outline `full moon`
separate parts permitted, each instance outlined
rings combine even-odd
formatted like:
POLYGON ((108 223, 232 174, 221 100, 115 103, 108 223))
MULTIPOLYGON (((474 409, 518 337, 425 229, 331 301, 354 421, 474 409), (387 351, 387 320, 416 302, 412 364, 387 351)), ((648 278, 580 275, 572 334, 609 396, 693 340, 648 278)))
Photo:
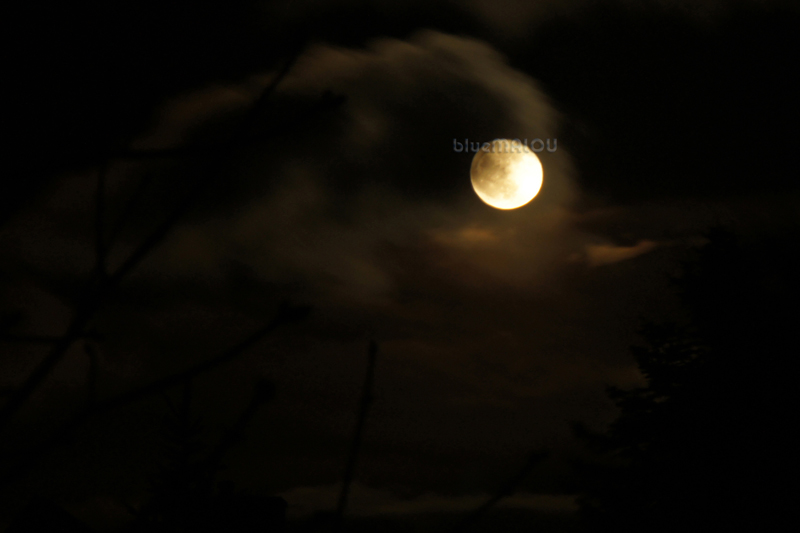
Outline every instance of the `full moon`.
POLYGON ((530 202, 540 191, 543 180, 543 169, 539 158, 527 147, 518 142, 502 139, 497 139, 477 152, 472 161, 470 174, 473 188, 480 199, 494 208, 507 210, 518 208, 530 202))

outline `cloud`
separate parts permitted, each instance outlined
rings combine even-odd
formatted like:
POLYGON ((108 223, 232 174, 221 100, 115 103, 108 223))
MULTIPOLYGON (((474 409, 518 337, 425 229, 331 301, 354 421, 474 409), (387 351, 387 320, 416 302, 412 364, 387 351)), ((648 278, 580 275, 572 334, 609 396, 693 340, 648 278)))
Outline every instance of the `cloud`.
MULTIPOLYGON (((361 50, 318 44, 301 57, 260 119, 264 128, 280 126, 275 137, 237 152, 209 203, 182 223, 126 283, 133 308, 119 312, 139 330, 116 331, 117 362, 182 337, 180 352, 209 353, 265 314, 278 292, 311 302, 333 324, 307 334, 324 338, 337 328, 374 332, 390 352, 395 344, 399 368, 425 376, 407 376, 411 384, 434 374, 448 383, 420 400, 422 404, 434 396, 449 407, 479 402, 504 409, 562 392, 596 385, 609 373, 590 366, 593 360, 613 360, 612 371, 625 356, 626 334, 613 338, 613 324, 589 315, 586 294, 601 294, 604 303, 626 299, 626 288, 593 289, 575 288, 587 264, 608 264, 647 251, 646 233, 629 248, 597 245, 597 231, 608 217, 577 217, 572 206, 582 196, 574 181, 568 146, 561 142, 556 153, 541 153, 546 178, 540 196, 520 210, 498 212, 476 198, 469 183, 470 154, 453 152, 453 139, 557 138, 561 116, 534 80, 511 67, 493 47, 481 41, 426 30, 408 40, 382 39, 361 50), (346 104, 284 134, 280 127, 296 122, 326 89, 348 96, 346 104), (577 264, 567 261, 576 253, 588 260, 577 264), (139 324, 151 326, 145 337, 139 324), (257 299, 261 304, 238 307, 257 299), (591 355, 564 355, 583 351, 591 355)), ((237 85, 217 85, 177 99, 162 110, 157 127, 139 146, 161 147, 223 130, 273 77, 262 74, 237 85)), ((84 271, 91 269, 93 237, 87 232, 95 175, 65 179, 67 198, 53 208, 45 229, 29 221, 22 232, 45 231, 57 236, 58 245, 81 243, 74 256, 84 257, 84 271)), ((110 206, 121 204, 142 168, 119 166, 109 180, 110 206)), ((59 269, 39 234, 24 251, 40 269, 59 269)), ((179 190, 168 170, 157 175, 159 187, 145 205, 161 205, 179 190)), ((137 375, 164 364, 153 351, 153 367, 139 361, 137 375)), ((614 215, 631 227, 637 218, 618 208, 614 215)), ((129 250, 139 238, 123 237, 114 250, 129 250)), ((121 372, 131 377, 134 371, 120 361, 121 372)), ((601 231, 602 238, 616 243, 613 233, 601 231)), ((420 412, 430 412, 428 405, 413 405, 420 412)), ((180 368, 180 357, 165 359, 180 368)), ((144 225, 161 217, 145 217, 144 225)))
POLYGON ((610 244, 586 245, 586 256, 589 266, 594 267, 611 264, 633 258, 646 253, 656 248, 658 243, 647 240, 643 240, 632 246, 618 246, 610 244))
MULTIPOLYGON (((282 138, 247 151, 231 179, 240 181, 231 204, 194 228, 174 233, 168 259, 152 266, 153 272, 207 269, 207 277, 216 276, 213 264, 221 257, 234 257, 248 265, 266 282, 302 284, 311 299, 387 304, 397 287, 391 268, 379 256, 385 246, 416 248, 426 241, 440 247, 438 252, 511 284, 537 277, 563 253, 565 209, 577 196, 567 147, 561 145, 555 153, 540 153, 545 171, 545 185, 532 206, 506 216, 481 204, 469 185, 470 154, 453 151, 453 139, 491 140, 498 137, 529 139, 557 138, 560 115, 533 79, 511 68, 497 51, 481 41, 424 30, 408 40, 378 39, 365 51, 318 44, 303 55, 281 85, 275 105, 281 111, 306 104, 328 89, 347 97, 346 104, 331 115, 282 138), (491 245, 495 261, 487 261, 482 244, 491 245)), ((261 75, 238 87, 215 87, 178 100, 162 112, 162 126, 140 143, 149 145, 191 137, 199 122, 190 110, 202 109, 201 117, 219 117, 232 113, 270 77, 261 75)))
MULTIPOLYGON (((592 224, 577 225, 572 205, 581 197, 573 178, 568 146, 561 144, 555 153, 541 153, 546 178, 540 195, 524 209, 503 212, 489 208, 475 196, 469 183, 470 154, 453 152, 453 139, 557 138, 561 116, 534 80, 509 66, 502 55, 482 41, 425 30, 407 41, 392 39, 375 40, 365 51, 318 44, 298 59, 297 67, 281 84, 274 107, 289 115, 327 90, 347 96, 347 102, 334 113, 289 136, 245 152, 232 179, 240 181, 233 199, 206 219, 180 229, 148 272, 155 277, 190 275, 212 285, 225 276, 224 262, 234 261, 247 266, 262 284, 288 286, 326 313, 369 328, 406 367, 447 380, 440 399, 451 407, 478 403, 504 409, 548 396, 616 379, 617 360, 610 370, 592 367, 591 358, 610 357, 612 341, 594 342, 563 332, 559 317, 565 314, 583 330, 609 336, 600 320, 574 316, 582 311, 568 283, 586 265, 610 264, 649 251, 653 245, 647 239, 631 246, 598 245, 592 224), (574 253, 585 259, 579 265, 568 263, 574 253), (592 357, 564 354, 589 349, 592 357)), ((209 90, 196 97, 229 111, 229 95, 247 93, 272 79, 261 75, 240 90, 222 88, 218 98, 209 90)), ((187 116, 165 111, 164 117, 187 116)))
MULTIPOLYGON (((572 16, 597 3, 590 0, 546 0, 535 2, 524 0, 471 0, 465 3, 467 10, 496 32, 498 39, 522 39, 535 27, 556 17, 572 16)), ((701 20, 718 17, 736 5, 759 4, 768 3, 775 6, 785 5, 791 7, 791 3, 784 0, 745 0, 733 4, 727 0, 617 0, 616 4, 632 11, 660 9, 676 11, 688 17, 701 20)))

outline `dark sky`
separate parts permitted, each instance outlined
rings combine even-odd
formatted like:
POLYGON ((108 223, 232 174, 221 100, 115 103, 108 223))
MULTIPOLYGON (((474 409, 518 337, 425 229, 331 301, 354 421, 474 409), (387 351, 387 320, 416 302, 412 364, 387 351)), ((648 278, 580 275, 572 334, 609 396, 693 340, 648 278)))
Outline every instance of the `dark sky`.
MULTIPOLYGON (((284 495, 294 515, 333 507, 355 421, 369 339, 379 341, 374 405, 369 414, 350 510, 364 516, 467 511, 519 469, 532 448, 553 452, 506 505, 529 509, 571 509, 574 481, 568 460, 581 452, 569 429, 574 420, 602 429, 617 413, 604 394, 606 385, 629 387, 643 382, 628 349, 644 319, 662 320, 681 316, 669 279, 703 242, 703 231, 719 223, 755 240, 797 220, 798 12, 787 2, 521 2, 304 2, 123 2, 34 7, 20 17, 7 111, 21 111, 0 191, 0 309, 9 335, 61 335, 68 326, 74 305, 95 263, 94 211, 97 168, 108 154, 201 146, 187 157, 146 160, 111 158, 106 187, 106 232, 126 216, 107 259, 112 270, 200 183, 200 195, 160 245, 135 270, 91 322, 99 334, 98 395, 106 398, 216 355, 268 322, 281 300, 313 306, 308 320, 282 328, 230 364, 195 380, 195 407, 211 440, 245 408, 257 379, 274 381, 277 396, 257 414, 244 441, 229 454, 227 476, 251 491, 284 495), (557 139, 557 151, 541 153, 545 184, 534 202, 515 211, 494 210, 477 199, 468 181, 472 154, 454 152, 454 140, 490 141, 497 138, 557 139), (267 103, 248 116, 248 110, 300 43, 303 51, 267 103), (251 119, 247 143, 233 137, 243 117, 251 119), (145 183, 130 215, 122 215, 141 183, 145 183)), ((159 452, 157 428, 167 404, 157 396, 90 419, 69 447, 49 453, 23 480, 5 490, 3 516, 34 492, 48 495, 97 528, 116 526, 144 496, 147 474, 159 452)), ((9 446, 31 446, 78 409, 86 394, 88 359, 79 342, 14 419, 9 446)), ((0 363, 3 389, 16 388, 47 352, 47 345, 5 342, 0 363)))

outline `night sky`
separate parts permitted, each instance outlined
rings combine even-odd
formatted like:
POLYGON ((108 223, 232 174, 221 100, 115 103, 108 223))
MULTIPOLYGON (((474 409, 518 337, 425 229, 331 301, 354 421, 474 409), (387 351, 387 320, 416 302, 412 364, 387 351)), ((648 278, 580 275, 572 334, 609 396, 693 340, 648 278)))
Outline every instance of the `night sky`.
POLYGON ((161 457, 161 420, 184 390, 180 384, 86 417, 68 439, 26 456, 85 407, 89 394, 99 403, 220 355, 269 323, 283 303, 311 309, 306 317, 280 325, 235 358, 193 379, 191 409, 209 446, 244 413, 259 382, 272 382, 275 397, 260 407, 224 460, 223 477, 250 493, 284 497, 292 520, 335 508, 353 435, 371 340, 378 344, 374 386, 346 514, 355 520, 424 526, 437 513, 447 525, 477 507, 522 468, 532 450, 550 452, 501 506, 494 531, 551 517, 566 524, 577 508, 574 461, 587 453, 572 431, 574 421, 600 432, 619 414, 605 387, 631 388, 645 383, 630 350, 644 321, 676 320, 683 314, 671 279, 707 242, 707 230, 720 225, 755 243, 797 224, 800 16, 794 2, 564 1, 239 1, 228 2, 90 2, 29 6, 15 18, 6 109, 12 134, 0 187, 0 385, 8 404, 80 312, 97 264, 99 227, 104 270, 113 274, 165 221, 176 220, 85 321, 86 330, 2 427, 4 481, 0 525, 4 528, 33 495, 50 499, 98 531, 119 531, 147 497, 148 477, 161 457), (544 171, 543 190, 519 210, 495 210, 480 201, 469 182, 473 154, 453 147, 500 138, 555 140, 558 149, 539 153, 544 171))

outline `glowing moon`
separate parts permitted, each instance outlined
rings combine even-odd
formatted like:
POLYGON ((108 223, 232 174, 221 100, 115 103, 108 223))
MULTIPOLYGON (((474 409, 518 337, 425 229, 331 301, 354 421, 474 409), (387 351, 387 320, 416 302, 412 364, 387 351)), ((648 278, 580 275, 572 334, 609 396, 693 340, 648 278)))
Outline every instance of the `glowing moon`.
POLYGON ((518 208, 530 202, 540 191, 543 180, 543 168, 537 156, 527 146, 504 139, 497 139, 477 152, 472 161, 470 174, 473 188, 480 199, 492 207, 506 210, 518 208))

